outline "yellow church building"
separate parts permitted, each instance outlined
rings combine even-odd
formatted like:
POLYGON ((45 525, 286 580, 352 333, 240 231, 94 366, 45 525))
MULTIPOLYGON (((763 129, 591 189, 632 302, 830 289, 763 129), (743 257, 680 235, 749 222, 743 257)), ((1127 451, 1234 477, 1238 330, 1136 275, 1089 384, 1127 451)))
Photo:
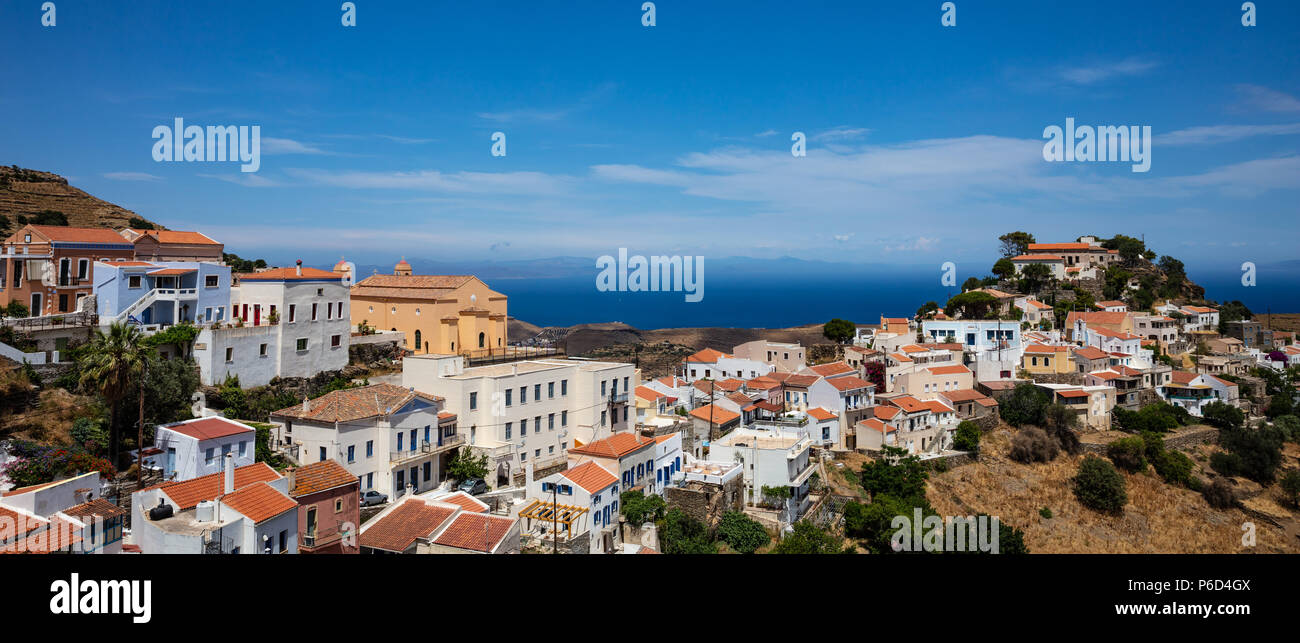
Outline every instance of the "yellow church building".
MULTIPOLYGON (((375 274, 357 282, 351 288, 351 319, 354 324, 366 323, 376 328, 400 331, 405 334, 406 347, 417 354, 457 354, 474 357, 505 354, 507 339, 507 296, 490 289, 484 282, 472 275, 413 275, 411 265, 403 259, 395 266, 393 275, 375 274)), ((334 272, 348 272, 347 263, 340 261, 334 272)))

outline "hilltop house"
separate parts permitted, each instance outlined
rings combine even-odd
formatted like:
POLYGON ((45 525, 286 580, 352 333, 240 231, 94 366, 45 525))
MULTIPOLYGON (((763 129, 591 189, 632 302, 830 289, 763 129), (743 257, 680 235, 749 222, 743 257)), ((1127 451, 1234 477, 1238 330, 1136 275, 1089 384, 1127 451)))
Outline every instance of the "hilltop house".
POLYGON ((134 245, 110 229, 35 225, 28 224, 22 227, 5 239, 0 249, 0 308, 15 302, 27 307, 31 316, 73 312, 80 310, 82 300, 93 293, 92 266, 97 261, 131 261, 134 257, 134 245))

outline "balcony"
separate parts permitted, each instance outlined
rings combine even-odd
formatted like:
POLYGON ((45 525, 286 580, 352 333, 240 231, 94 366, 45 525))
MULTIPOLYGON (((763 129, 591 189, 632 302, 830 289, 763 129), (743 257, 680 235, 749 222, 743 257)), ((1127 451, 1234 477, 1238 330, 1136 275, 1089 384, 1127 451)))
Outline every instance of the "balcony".
POLYGON ((628 393, 624 392, 613 392, 609 397, 610 403, 626 403, 628 400, 628 393))
POLYGON ((185 299, 192 299, 197 298, 197 289, 193 288, 155 288, 153 291, 158 299, 170 300, 185 299))
POLYGON ((299 534, 299 542, 301 547, 306 548, 314 548, 325 547, 341 540, 344 534, 337 524, 326 527, 319 527, 309 532, 303 532, 299 534))
POLYGON ((442 452, 459 446, 464 443, 464 435, 459 433, 451 436, 443 437, 440 442, 422 441, 416 449, 390 452, 390 462, 400 462, 428 455, 442 452))

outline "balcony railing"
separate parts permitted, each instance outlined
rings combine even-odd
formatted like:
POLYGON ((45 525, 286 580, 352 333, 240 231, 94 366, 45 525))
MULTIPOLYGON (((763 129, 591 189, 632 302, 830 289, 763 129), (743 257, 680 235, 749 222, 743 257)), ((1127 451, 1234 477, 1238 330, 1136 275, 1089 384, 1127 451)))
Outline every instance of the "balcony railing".
POLYGON ((326 527, 319 526, 312 531, 299 533, 299 541, 302 547, 313 548, 326 546, 340 540, 342 536, 342 532, 337 524, 326 527))
POLYGON ((615 392, 610 394, 610 403, 624 403, 628 401, 628 393, 624 392, 615 392))
POLYGON ((458 433, 451 436, 443 437, 440 442, 428 441, 421 441, 416 449, 405 450, 390 452, 390 462, 398 462, 442 451, 459 446, 464 443, 464 435, 458 433))

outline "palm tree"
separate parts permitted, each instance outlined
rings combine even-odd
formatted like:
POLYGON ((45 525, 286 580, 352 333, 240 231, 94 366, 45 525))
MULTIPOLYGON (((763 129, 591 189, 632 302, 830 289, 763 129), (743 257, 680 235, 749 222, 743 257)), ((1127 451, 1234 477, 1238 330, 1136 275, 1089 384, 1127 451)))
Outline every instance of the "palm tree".
POLYGON ((143 334, 138 326, 114 322, 109 328, 107 333, 97 329, 88 343, 81 365, 79 385, 88 390, 95 390, 105 398, 110 410, 109 426, 110 436, 109 452, 115 467, 118 463, 119 433, 120 428, 116 424, 116 405, 137 381, 144 371, 147 351, 142 342, 143 334))

